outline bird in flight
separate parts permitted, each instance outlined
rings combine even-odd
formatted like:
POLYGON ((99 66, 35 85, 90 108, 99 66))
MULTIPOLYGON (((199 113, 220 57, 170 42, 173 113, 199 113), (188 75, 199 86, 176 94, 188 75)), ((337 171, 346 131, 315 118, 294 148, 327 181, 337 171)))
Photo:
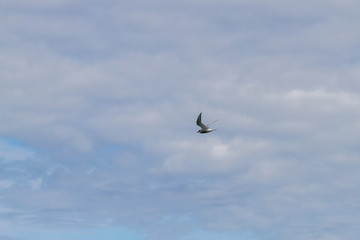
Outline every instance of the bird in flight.
POLYGON ((197 125, 201 127, 200 131, 199 129, 197 133, 208 133, 213 131, 217 129, 213 129, 209 128, 209 125, 219 120, 217 120, 207 124, 206 125, 201 122, 201 118, 202 114, 201 112, 198 116, 196 123, 197 125))

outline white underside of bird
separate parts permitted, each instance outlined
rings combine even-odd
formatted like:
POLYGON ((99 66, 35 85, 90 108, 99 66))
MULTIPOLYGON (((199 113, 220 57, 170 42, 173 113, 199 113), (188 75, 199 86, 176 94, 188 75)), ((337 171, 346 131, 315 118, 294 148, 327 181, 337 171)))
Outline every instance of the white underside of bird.
POLYGON ((206 125, 201 122, 201 118, 202 114, 201 112, 198 116, 196 123, 196 124, 202 128, 199 131, 198 129, 198 133, 208 133, 213 131, 217 129, 213 129, 209 128, 209 125, 216 122, 217 121, 219 120, 216 120, 210 123, 206 124, 206 125))

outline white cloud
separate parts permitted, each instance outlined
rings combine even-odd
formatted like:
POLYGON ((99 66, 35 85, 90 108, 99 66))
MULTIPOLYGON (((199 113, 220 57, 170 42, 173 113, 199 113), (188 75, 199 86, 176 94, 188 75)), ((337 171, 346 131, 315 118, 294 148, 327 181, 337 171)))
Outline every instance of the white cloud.
POLYGON ((3 162, 18 161, 22 161, 31 159, 34 157, 34 153, 32 150, 25 147, 20 146, 16 144, 12 144, 7 142, 3 140, 0 140, 0 160, 3 162))
MULTIPOLYGON (((183 228, 171 227, 185 237, 190 227, 233 232, 243 229, 280 239, 357 239, 358 230, 352 227, 359 222, 357 189, 360 179, 358 175, 359 103, 359 68, 357 50, 358 3, 351 1, 273 1, 213 1, 137 2, 116 2, 111 0, 103 3, 92 1, 14 1, 1 6, 7 9, 0 16, 2 22, 0 68, 1 87, 0 92, 0 136, 19 140, 23 145, 0 141, 2 205, 18 209, 16 213, 0 215, 0 220, 9 223, 20 222, 25 225, 76 226, 126 225, 147 231, 170 216, 180 219, 183 228), (216 125, 218 131, 205 135, 196 134, 195 118, 201 110, 209 120, 220 118, 216 125)), ((169 233, 154 232, 153 236, 168 238, 169 233)), ((179 223, 175 220, 166 222, 166 226, 179 223)))
POLYGON ((9 188, 13 185, 13 181, 7 180, 0 180, 0 189, 5 189, 9 188))
POLYGON ((34 190, 39 190, 41 188, 42 184, 43 181, 41 177, 40 177, 36 179, 34 179, 29 181, 30 188, 34 190))

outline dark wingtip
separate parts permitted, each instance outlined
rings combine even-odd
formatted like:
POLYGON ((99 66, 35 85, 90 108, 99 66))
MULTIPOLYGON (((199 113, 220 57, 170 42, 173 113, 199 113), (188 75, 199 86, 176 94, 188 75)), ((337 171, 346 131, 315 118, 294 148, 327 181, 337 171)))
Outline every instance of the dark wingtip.
POLYGON ((201 114, 203 113, 200 113, 197 118, 197 119, 196 123, 199 127, 201 123, 201 114))

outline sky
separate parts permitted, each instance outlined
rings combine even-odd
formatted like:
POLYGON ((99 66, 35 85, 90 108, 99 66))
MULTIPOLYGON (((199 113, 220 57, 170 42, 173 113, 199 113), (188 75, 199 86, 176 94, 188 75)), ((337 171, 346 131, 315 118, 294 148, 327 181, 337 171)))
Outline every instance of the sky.
POLYGON ((327 240, 358 239, 360 219, 360 142, 360 2, 352 0, 271 0, 173 0, 133 0, 7 0, 0 3, 0 240, 111 240, 115 239, 138 240, 270 240, 327 240), (218 130, 208 134, 197 134, 196 118, 201 111, 204 123, 221 119, 212 126, 218 130))

